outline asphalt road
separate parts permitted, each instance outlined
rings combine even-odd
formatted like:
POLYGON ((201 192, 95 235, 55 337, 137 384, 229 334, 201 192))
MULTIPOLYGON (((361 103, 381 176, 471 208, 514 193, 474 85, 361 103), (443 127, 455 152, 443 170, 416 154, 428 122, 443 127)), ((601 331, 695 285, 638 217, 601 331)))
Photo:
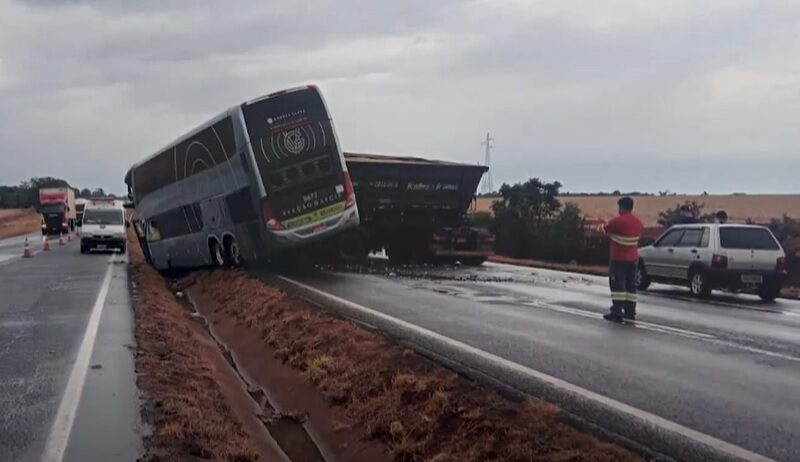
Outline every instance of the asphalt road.
POLYGON ((24 236, 0 241, 0 461, 36 461, 135 460, 142 452, 142 437, 146 430, 141 424, 139 399, 133 366, 133 318, 130 304, 125 256, 105 254, 81 255, 76 240, 60 246, 54 241, 50 252, 41 252, 41 236, 37 234, 28 237, 34 258, 21 259, 24 236))
MULTIPOLYGON (((800 461, 800 302, 784 300, 765 305, 755 297, 717 294, 709 301, 691 300, 687 290, 656 285, 640 298, 637 325, 620 326, 601 319, 611 302, 604 278, 488 263, 482 268, 410 268, 384 271, 379 264, 373 269, 331 269, 291 278, 312 287, 548 375, 773 460, 800 461)), ((628 437, 652 440, 652 448, 681 460, 706 459, 710 456, 680 448, 673 438, 659 440, 630 422, 613 420, 603 412, 564 402, 569 410, 595 424, 608 427, 628 437)), ((552 398, 549 394, 506 372, 485 367, 450 351, 433 351, 457 363, 466 363, 501 381, 552 398)), ((399 329, 391 333, 412 342, 424 343, 407 330, 399 329)), ((380 319, 361 319, 384 328, 380 319)), ((433 343, 425 348, 441 349, 433 343)))

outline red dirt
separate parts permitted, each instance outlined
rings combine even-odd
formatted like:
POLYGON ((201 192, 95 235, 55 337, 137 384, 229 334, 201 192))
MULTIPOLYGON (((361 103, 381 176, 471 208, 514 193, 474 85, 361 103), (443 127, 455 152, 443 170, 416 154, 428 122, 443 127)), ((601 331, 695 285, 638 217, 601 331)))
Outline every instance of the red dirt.
MULTIPOLYGON (((399 346, 392 345, 378 335, 321 311, 239 271, 198 272, 191 292, 202 298, 209 316, 229 338, 241 338, 248 356, 267 358, 274 355, 287 366, 304 374, 306 383, 314 386, 324 399, 330 413, 337 416, 336 427, 347 436, 380 443, 388 448, 390 459, 400 461, 631 461, 642 459, 625 450, 587 435, 565 424, 557 407, 535 399, 513 402, 399 346)), ((269 377, 271 360, 251 361, 246 368, 248 376, 269 377)), ((296 402, 299 413, 308 411, 302 402, 296 402)))
POLYGON ((0 210, 0 239, 32 233, 40 229, 41 223, 41 217, 34 209, 13 209, 9 210, 0 210))
MULTIPOLYGON (((326 454, 333 454, 333 459, 354 462, 369 462, 387 459, 387 449, 383 444, 366 441, 359 437, 359 432, 343 431, 352 429, 356 424, 346 414, 342 408, 331 407, 319 391, 303 372, 283 363, 278 357, 278 352, 265 343, 257 329, 243 329, 236 317, 230 316, 202 291, 191 287, 188 291, 198 309, 207 319, 214 333, 230 350, 237 364, 245 371, 250 383, 265 391, 271 405, 279 415, 302 415, 308 421, 304 424, 311 429, 316 441, 312 442, 326 454)), ((304 448, 285 448, 288 437, 280 432, 288 429, 270 428, 273 434, 292 460, 300 461, 313 459, 290 453, 303 453, 304 448)))
POLYGON ((247 393, 236 374, 221 355, 216 345, 202 326, 168 288, 163 278, 151 267, 144 262, 141 252, 134 238, 129 238, 130 274, 135 285, 136 337, 139 351, 136 358, 137 384, 147 397, 151 406, 149 413, 154 432, 144 460, 152 462, 214 460, 238 462, 283 460, 274 442, 266 432, 257 416, 260 410, 247 393))

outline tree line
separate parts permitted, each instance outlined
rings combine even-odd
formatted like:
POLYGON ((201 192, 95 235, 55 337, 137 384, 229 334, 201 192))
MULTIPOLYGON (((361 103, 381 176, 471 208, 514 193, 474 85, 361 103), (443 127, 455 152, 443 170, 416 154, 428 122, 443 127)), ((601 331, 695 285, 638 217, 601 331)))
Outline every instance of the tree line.
MULTIPOLYGON (((566 197, 560 190, 562 186, 558 181, 546 182, 535 177, 525 182, 512 185, 504 184, 494 196, 499 198, 492 204, 492 212, 477 212, 472 217, 472 225, 486 228, 495 235, 495 252, 509 257, 560 262, 575 262, 589 264, 605 264, 608 257, 608 240, 600 233, 587 229, 585 217, 577 205, 569 202, 563 203, 558 199, 566 197)), ((693 201, 686 201, 659 213, 658 223, 665 229, 684 220, 681 209, 687 210, 696 222, 713 222, 716 214, 703 211, 704 204, 693 201)), ((800 236, 800 222, 786 216, 767 224, 784 246, 796 272, 800 272, 800 264, 791 243, 800 236)))
POLYGON ((114 195, 108 194, 101 188, 89 189, 91 188, 80 188, 72 187, 66 180, 50 177, 34 177, 15 186, 0 186, 0 208, 27 208, 39 206, 39 189, 43 188, 58 187, 67 187, 73 189, 77 197, 83 198, 96 197, 108 197, 114 195))

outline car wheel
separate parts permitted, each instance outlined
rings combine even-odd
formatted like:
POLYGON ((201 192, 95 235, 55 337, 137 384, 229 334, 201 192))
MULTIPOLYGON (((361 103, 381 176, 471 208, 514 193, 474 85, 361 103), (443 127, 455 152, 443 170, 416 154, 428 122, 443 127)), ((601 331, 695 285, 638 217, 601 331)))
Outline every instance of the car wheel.
POLYGON ((760 298, 764 301, 769 302, 774 302, 776 298, 778 298, 780 294, 780 286, 776 284, 762 284, 758 289, 758 294, 760 298))
POLYGON ((223 267, 225 264, 225 260, 224 251, 221 244, 216 240, 212 240, 209 245, 211 258, 213 266, 218 267, 223 267))
POLYGON ((651 280, 647 273, 643 263, 640 262, 637 267, 636 278, 636 285, 639 290, 644 290, 648 289, 651 283, 651 280))
POLYGON ((689 285, 692 295, 699 298, 705 298, 709 296, 711 292, 711 290, 704 272, 700 270, 696 270, 691 273, 690 278, 689 285))
POLYGON ((86 246, 82 246, 80 247, 80 251, 83 255, 84 254, 88 253, 89 250, 88 249, 86 246))

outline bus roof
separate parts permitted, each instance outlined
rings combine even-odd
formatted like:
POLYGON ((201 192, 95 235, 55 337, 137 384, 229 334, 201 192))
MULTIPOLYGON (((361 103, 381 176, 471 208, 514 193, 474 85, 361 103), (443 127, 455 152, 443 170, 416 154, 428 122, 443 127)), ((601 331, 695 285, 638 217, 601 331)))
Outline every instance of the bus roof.
POLYGON ((197 126, 188 132, 168 143, 161 148, 145 158, 133 164, 129 169, 125 176, 124 180, 127 185, 131 186, 132 174, 133 170, 161 154, 168 149, 195 135, 210 126, 231 115, 231 113, 239 108, 234 106, 218 114, 212 118, 197 126))
MULTIPOLYGON (((141 165, 151 160, 168 149, 195 135, 210 126, 231 115, 236 111, 240 109, 241 105, 231 107, 202 123, 165 145, 161 148, 145 158, 131 165, 125 176, 124 180, 127 185, 132 186, 132 172, 141 165)), ((317 87, 313 85, 305 85, 275 92, 243 102, 242 105, 250 105, 271 98, 306 89, 316 89, 317 87)))

